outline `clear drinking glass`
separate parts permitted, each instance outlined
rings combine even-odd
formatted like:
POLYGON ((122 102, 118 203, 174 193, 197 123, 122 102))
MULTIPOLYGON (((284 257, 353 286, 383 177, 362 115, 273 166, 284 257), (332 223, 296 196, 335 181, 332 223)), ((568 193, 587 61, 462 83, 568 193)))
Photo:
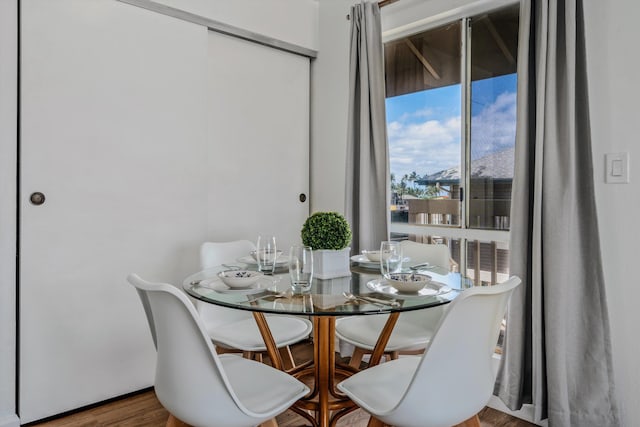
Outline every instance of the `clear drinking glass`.
POLYGON ((403 258, 402 253, 402 249, 399 242, 391 241, 382 241, 380 249, 380 261, 381 273, 384 277, 388 277, 392 273, 396 273, 401 271, 403 258))
POLYGON ((313 255, 312 248, 308 246, 292 246, 290 249, 288 265, 291 282, 291 286, 294 293, 302 293, 310 290, 313 276, 313 255))
POLYGON ((259 271, 269 274, 272 274, 275 268, 277 255, 278 255, 275 236, 262 234, 258 236, 256 247, 256 259, 259 271))

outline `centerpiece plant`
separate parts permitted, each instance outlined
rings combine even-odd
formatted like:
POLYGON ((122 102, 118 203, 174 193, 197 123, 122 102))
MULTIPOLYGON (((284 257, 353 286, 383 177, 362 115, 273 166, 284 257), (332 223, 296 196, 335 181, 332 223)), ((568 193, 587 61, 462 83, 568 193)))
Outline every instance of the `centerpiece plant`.
POLYGON ((349 259, 350 249, 349 245, 352 238, 351 228, 344 216, 336 212, 316 212, 308 217, 301 230, 301 238, 304 245, 312 247, 314 254, 314 275, 321 279, 347 276, 351 275, 349 259))

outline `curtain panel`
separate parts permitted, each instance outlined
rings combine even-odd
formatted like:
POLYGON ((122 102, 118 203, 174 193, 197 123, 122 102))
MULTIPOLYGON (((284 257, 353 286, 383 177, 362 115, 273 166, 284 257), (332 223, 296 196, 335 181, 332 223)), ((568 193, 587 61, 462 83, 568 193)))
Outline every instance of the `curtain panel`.
POLYGON ((358 254, 361 250, 379 248, 381 241, 388 240, 388 231, 390 219, 389 203, 390 195, 390 178, 386 126, 383 48, 381 36, 380 11, 377 3, 362 2, 351 7, 351 35, 349 77, 349 107, 347 147, 345 216, 351 225, 353 233, 352 252, 358 254))
POLYGON ((533 403, 536 421, 548 419, 549 426, 619 426, 618 408, 615 401, 609 326, 595 203, 589 118, 582 0, 523 0, 521 4, 518 58, 518 93, 515 168, 511 212, 510 273, 522 278, 523 284, 514 293, 508 312, 503 359, 494 392, 514 411, 526 403, 533 403))

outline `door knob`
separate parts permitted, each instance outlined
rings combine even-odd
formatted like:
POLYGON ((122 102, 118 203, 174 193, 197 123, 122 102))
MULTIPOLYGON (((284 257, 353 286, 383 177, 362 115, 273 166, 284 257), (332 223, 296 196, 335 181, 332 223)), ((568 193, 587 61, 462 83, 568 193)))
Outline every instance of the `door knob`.
POLYGON ((35 192, 30 195, 30 203, 36 206, 42 205, 45 201, 45 199, 46 199, 44 194, 40 192, 35 192))
POLYGON ((299 196, 299 198, 300 202, 304 203, 305 202, 307 197, 306 194, 302 193, 299 196))

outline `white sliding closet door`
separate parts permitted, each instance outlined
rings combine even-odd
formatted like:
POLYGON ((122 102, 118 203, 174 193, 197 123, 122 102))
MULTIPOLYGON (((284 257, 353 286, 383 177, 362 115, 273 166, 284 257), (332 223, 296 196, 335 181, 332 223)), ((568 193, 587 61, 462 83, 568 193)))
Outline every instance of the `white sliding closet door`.
POLYGON ((20 211, 19 374, 19 412, 22 424, 152 385, 156 357, 143 310, 135 290, 125 282, 127 273, 136 272, 152 280, 172 281, 177 284, 198 266, 198 247, 207 232, 207 181, 206 108, 207 28, 110 0, 22 0, 21 5, 20 211), (30 203, 31 193, 42 192, 47 199, 40 206, 30 203))
POLYGON ((216 33, 210 31, 209 42, 208 98, 209 102, 208 133, 208 145, 213 163, 208 172, 210 189, 209 210, 209 238, 218 241, 240 238, 255 240, 259 232, 276 234, 278 247, 286 252, 290 245, 299 241, 301 227, 309 212, 308 201, 300 202, 299 195, 308 196, 309 178, 309 59, 304 57, 216 33))

